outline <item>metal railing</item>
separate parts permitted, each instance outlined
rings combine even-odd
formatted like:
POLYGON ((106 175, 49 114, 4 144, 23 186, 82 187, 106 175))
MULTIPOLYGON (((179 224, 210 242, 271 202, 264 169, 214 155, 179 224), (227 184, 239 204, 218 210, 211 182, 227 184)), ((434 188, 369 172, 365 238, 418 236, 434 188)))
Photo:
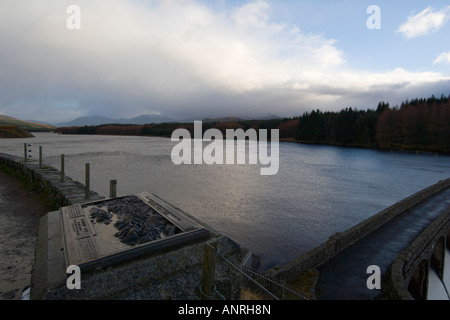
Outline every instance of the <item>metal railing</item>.
POLYGON ((205 243, 205 250, 203 270, 203 279, 201 291, 203 299, 213 299, 213 297, 221 297, 222 295, 215 291, 214 281, 215 267, 215 257, 218 257, 225 262, 235 270, 242 275, 241 287, 249 290, 259 298, 263 299, 286 300, 309 300, 311 299, 298 292, 287 284, 279 280, 263 274, 244 266, 238 266, 223 255, 217 251, 217 242, 213 242, 205 243))

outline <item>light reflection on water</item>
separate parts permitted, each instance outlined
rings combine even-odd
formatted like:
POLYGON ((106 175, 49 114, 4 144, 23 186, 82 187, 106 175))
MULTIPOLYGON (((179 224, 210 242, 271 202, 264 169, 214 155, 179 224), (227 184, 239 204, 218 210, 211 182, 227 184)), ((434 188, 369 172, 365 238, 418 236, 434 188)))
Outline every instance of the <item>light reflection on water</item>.
POLYGON ((409 195, 450 176, 450 157, 424 154, 393 153, 362 149, 280 143, 280 163, 278 175, 261 177, 259 165, 173 165, 170 154, 176 143, 164 138, 145 137, 64 135, 37 133, 34 139, 0 139, 0 152, 23 156, 23 142, 29 142, 35 160, 39 145, 43 147, 44 163, 59 169, 61 154, 65 154, 65 173, 77 181, 84 182, 84 163, 91 163, 91 189, 103 195, 108 195, 109 180, 118 179, 118 196, 146 191, 154 193, 184 210, 242 245, 261 255, 263 269, 285 263, 325 241, 336 232, 343 231, 409 195))

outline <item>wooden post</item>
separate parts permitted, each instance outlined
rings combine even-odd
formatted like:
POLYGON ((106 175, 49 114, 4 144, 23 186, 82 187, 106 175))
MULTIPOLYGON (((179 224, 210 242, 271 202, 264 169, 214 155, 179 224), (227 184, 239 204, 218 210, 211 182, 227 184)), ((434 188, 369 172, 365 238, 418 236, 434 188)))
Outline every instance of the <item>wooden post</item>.
POLYGON ((201 290, 201 300, 212 300, 214 297, 214 287, 215 269, 216 261, 217 241, 211 242, 205 244, 204 252, 203 271, 203 276, 201 290))
POLYGON ((27 143, 24 143, 24 160, 26 163, 27 159, 27 143))
POLYGON ((61 181, 63 182, 65 178, 65 158, 64 154, 61 154, 61 181))
POLYGON ((86 163, 85 168, 85 198, 88 199, 89 199, 90 195, 90 164, 88 163, 86 163))
POLYGON ((39 146, 39 168, 43 167, 42 166, 42 146, 39 146))
POLYGON ((118 180, 110 180, 110 198, 114 198, 116 197, 117 181, 118 180))

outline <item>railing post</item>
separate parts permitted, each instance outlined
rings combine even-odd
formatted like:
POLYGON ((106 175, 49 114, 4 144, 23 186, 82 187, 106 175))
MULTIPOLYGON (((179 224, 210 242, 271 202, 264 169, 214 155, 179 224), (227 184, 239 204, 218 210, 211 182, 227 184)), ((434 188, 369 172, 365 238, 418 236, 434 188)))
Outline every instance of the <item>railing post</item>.
POLYGON ((61 154, 61 181, 63 182, 65 178, 65 158, 64 154, 61 154))
POLYGON ((39 168, 43 167, 42 166, 42 146, 39 146, 39 168))
POLYGON ((118 180, 110 180, 110 198, 114 198, 116 197, 117 181, 118 180))
POLYGON ((203 276, 201 288, 201 300, 212 300, 214 297, 214 285, 215 271, 216 259, 217 245, 217 241, 213 241, 215 242, 210 242, 205 244, 204 251, 203 272, 203 276))
POLYGON ((90 164, 88 163, 86 163, 85 168, 85 198, 88 199, 89 199, 90 195, 90 164))

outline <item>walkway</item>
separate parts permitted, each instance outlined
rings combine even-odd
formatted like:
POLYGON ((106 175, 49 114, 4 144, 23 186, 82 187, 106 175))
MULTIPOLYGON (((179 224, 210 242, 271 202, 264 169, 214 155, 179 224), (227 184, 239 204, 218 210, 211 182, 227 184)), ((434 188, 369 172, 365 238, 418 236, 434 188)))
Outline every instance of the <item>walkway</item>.
POLYGON ((318 299, 333 300, 371 300, 381 297, 382 290, 368 290, 366 283, 367 279, 371 275, 366 273, 369 265, 376 265, 380 267, 382 275, 382 288, 383 290, 383 279, 397 255, 407 247, 421 232, 425 228, 450 205, 450 188, 447 189, 404 212, 342 252, 337 256, 324 265, 318 268, 320 275, 317 283, 316 292, 318 299))
POLYGON ((37 195, 24 189, 20 181, 0 171, 0 300, 20 299, 22 290, 27 286, 29 286, 31 281, 31 269, 34 259, 35 242, 37 234, 39 218, 48 212, 45 206, 37 199, 37 195))

